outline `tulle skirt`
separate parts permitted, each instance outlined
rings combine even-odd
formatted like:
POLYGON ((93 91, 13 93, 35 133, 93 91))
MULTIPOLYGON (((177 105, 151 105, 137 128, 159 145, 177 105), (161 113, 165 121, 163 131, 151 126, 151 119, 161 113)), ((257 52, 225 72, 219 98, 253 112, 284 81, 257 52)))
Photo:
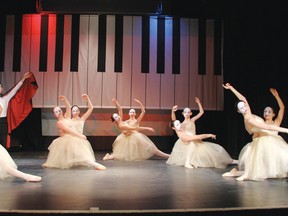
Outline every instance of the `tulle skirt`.
POLYGON ((175 144, 170 155, 170 156, 166 162, 167 164, 177 166, 185 166, 186 158, 190 165, 197 167, 207 167, 222 168, 226 168, 233 160, 227 152, 223 147, 217 144, 210 142, 192 142, 186 143, 178 139, 175 144))
POLYGON ((113 141, 112 147, 113 153, 111 154, 115 157, 114 160, 133 161, 139 161, 148 159, 153 156, 155 151, 157 148, 153 142, 145 135, 139 132, 134 132, 129 135, 126 135, 122 133, 118 135, 114 142, 113 141))
POLYGON ((166 162, 166 164, 177 166, 184 166, 185 164, 186 157, 188 157, 188 148, 192 146, 189 145, 194 145, 194 143, 186 143, 179 139, 175 142, 175 143, 171 153, 169 157, 166 162))
POLYGON ((57 138, 52 142, 48 148, 49 152, 47 160, 43 165, 45 167, 55 168, 66 169, 77 166, 90 166, 85 162, 90 161, 96 161, 95 157, 94 152, 88 140, 84 140, 67 134, 57 138))
POLYGON ((11 177, 11 175, 6 172, 8 171, 6 171, 8 167, 12 167, 17 169, 17 165, 16 164, 11 157, 5 148, 1 145, 0 146, 0 179, 3 179, 7 177, 11 177))
POLYGON ((230 164, 231 164, 233 160, 226 150, 221 146, 221 145, 210 142, 203 141, 205 142, 195 143, 195 145, 196 145, 190 160, 190 164, 194 166, 195 167, 208 167, 221 168, 225 168, 230 164))
POLYGON ((267 136, 263 136, 255 138, 249 143, 244 146, 241 151, 239 155, 239 161, 238 165, 240 170, 244 170, 244 174, 248 179, 258 181, 264 180, 268 178, 283 178, 287 177, 288 167, 288 145, 282 137, 278 135, 271 135, 267 136))

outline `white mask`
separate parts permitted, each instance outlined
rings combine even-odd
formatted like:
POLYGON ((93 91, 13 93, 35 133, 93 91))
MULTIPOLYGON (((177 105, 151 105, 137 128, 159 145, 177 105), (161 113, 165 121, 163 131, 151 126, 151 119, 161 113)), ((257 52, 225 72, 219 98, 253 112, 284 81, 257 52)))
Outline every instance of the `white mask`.
POLYGON ((183 111, 183 116, 186 117, 191 115, 191 111, 190 108, 185 108, 183 111))
POLYGON ((72 109, 72 114, 73 116, 77 114, 78 114, 79 110, 78 107, 74 106, 72 109))
POLYGON ((62 112, 61 108, 59 107, 55 107, 53 110, 54 115, 58 118, 58 117, 62 112))
POLYGON ((247 109, 246 104, 242 101, 241 101, 237 104, 237 108, 239 112, 243 114, 246 113, 247 109))
POLYGON ((135 109, 130 109, 129 112, 129 116, 135 116, 136 114, 136 113, 135 109))
POLYGON ((116 113, 115 112, 112 116, 115 121, 117 122, 120 118, 120 116, 116 113))
POLYGON ((173 124, 176 130, 180 130, 181 128, 181 122, 179 120, 175 120, 173 124))
POLYGON ((275 114, 272 108, 270 107, 266 107, 264 110, 263 115, 265 119, 271 117, 272 119, 275 115, 275 114))

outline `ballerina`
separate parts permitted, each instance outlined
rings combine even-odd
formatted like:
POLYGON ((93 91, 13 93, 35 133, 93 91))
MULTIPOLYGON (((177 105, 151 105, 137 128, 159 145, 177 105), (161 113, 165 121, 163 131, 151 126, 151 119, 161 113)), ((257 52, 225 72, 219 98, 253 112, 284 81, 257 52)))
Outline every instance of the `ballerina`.
POLYGON ((287 177, 288 167, 288 146, 282 137, 278 135, 278 132, 288 133, 288 129, 286 128, 280 127, 284 112, 284 105, 279 96, 275 90, 270 90, 278 102, 280 109, 279 117, 274 123, 266 112, 265 116, 266 122, 260 117, 252 113, 248 102, 246 98, 233 87, 229 82, 222 86, 226 89, 231 90, 238 99, 236 104, 238 112, 242 114, 244 120, 244 124, 247 131, 252 137, 252 141, 244 146, 239 155, 239 170, 234 168, 229 172, 223 174, 224 177, 237 177, 237 181, 249 180, 262 181, 268 178, 283 178, 287 177))
MULTIPOLYGON (((225 149, 221 146, 217 144, 210 142, 204 141, 202 140, 210 138, 212 139, 216 139, 216 134, 198 134, 192 133, 186 130, 185 129, 185 125, 178 120, 175 120, 172 127, 181 141, 181 145, 184 145, 186 152, 184 152, 186 158, 184 158, 186 162, 184 165, 187 168, 209 167, 220 168, 226 168, 230 164, 237 164, 238 160, 233 160, 225 149)), ((171 154, 172 160, 180 159, 182 152, 176 151, 173 149, 171 154)), ((180 165, 176 164, 169 164, 172 165, 180 165)), ((183 159, 181 164, 183 166, 183 159)), ((177 145, 180 145, 179 141, 177 145)))
MULTIPOLYGON (((239 162, 231 158, 231 157, 223 147, 218 144, 210 142, 204 141, 200 139, 189 142, 189 145, 179 137, 179 138, 175 143, 169 158, 166 162, 168 165, 183 166, 187 168, 200 167, 209 167, 224 168, 231 164, 236 164, 239 162)), ((188 135, 196 135, 196 127, 195 122, 204 114, 204 110, 201 103, 200 99, 197 97, 195 97, 195 101, 198 105, 199 109, 199 113, 194 116, 190 108, 186 107, 182 113, 184 120, 181 124, 181 130, 185 131, 188 135)), ((172 122, 176 121, 176 117, 175 113, 178 109, 178 105, 172 106, 171 115, 172 122)), ((217 138, 215 137, 211 137, 212 139, 217 138)))
POLYGON ((141 106, 141 113, 137 119, 136 117, 136 113, 135 109, 130 109, 129 114, 130 118, 125 121, 122 120, 123 116, 123 112, 121 107, 117 100, 113 98, 113 102, 118 110, 118 114, 116 113, 113 114, 111 119, 114 122, 121 132, 114 141, 112 145, 113 149, 111 154, 107 153, 102 160, 113 160, 111 159, 119 160, 132 161, 141 160, 145 160, 152 157, 154 155, 163 158, 168 159, 169 155, 159 150, 153 142, 144 134, 139 132, 140 131, 146 130, 154 132, 154 129, 149 127, 141 127, 140 124, 141 121, 144 116, 145 111, 144 107, 140 101, 136 99, 134 100, 141 106))
POLYGON ((59 96, 60 100, 64 100, 66 107, 66 111, 63 115, 62 109, 58 106, 53 108, 53 113, 57 120, 56 125, 59 131, 60 136, 53 141, 48 148, 49 152, 46 162, 42 166, 46 168, 53 168, 68 169, 72 167, 80 166, 84 166, 93 167, 97 170, 104 170, 107 168, 102 165, 96 162, 94 152, 86 136, 81 133, 73 128, 74 127, 73 123, 71 119, 71 107, 68 101, 65 96, 59 96))

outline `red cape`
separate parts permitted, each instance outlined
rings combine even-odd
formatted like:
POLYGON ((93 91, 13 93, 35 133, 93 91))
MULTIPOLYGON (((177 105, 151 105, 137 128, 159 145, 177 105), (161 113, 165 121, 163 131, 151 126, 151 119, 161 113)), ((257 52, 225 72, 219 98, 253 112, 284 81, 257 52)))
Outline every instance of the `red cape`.
POLYGON ((6 146, 7 149, 10 148, 10 135, 12 131, 13 130, 20 125, 20 124, 29 114, 32 110, 33 106, 32 105, 32 98, 35 94, 38 88, 38 87, 37 83, 33 74, 30 77, 25 80, 23 84, 14 96, 9 102, 7 113, 8 132, 6 146))

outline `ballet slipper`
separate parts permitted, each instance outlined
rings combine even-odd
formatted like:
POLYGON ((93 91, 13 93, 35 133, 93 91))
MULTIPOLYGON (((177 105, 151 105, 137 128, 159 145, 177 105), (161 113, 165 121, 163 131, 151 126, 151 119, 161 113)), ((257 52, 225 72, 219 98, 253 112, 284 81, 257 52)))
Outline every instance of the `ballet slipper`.
POLYGON ((243 181, 247 179, 247 176, 243 175, 235 179, 238 181, 243 181))
POLYGON ((233 174, 229 172, 227 172, 221 175, 224 177, 233 177, 233 174))
POLYGON ((227 172, 221 175, 224 177, 234 177, 237 171, 237 170, 238 169, 234 168, 229 172, 227 172))
POLYGON ((189 164, 185 164, 185 168, 193 169, 194 167, 189 164))
POLYGON ((106 167, 102 165, 99 164, 96 166, 96 170, 106 170, 106 167))
POLYGON ((103 160, 107 160, 111 159, 110 154, 108 152, 103 158, 103 160))
POLYGON ((27 182, 38 182, 42 180, 42 178, 38 176, 30 175, 28 175, 28 177, 26 179, 27 182))

